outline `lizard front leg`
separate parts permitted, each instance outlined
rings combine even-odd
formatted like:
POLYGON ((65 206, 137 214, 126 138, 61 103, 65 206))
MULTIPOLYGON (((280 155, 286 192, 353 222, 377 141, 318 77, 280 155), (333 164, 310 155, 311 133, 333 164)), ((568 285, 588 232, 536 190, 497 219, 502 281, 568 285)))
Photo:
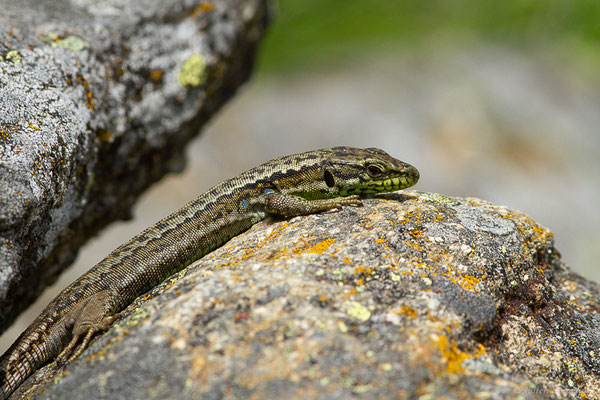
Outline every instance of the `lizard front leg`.
POLYGON ((265 208, 268 213, 288 217, 312 214, 329 210, 334 209, 340 210, 344 206, 361 206, 362 202, 357 195, 327 199, 307 200, 301 197, 294 195, 288 195, 276 192, 265 195, 265 208))

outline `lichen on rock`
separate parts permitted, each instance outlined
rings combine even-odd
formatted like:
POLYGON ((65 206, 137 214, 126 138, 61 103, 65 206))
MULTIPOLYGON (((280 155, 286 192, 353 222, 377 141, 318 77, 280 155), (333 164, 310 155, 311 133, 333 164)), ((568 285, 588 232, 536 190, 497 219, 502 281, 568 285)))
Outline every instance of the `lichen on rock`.
POLYGON ((451 198, 413 191, 365 200, 363 207, 285 220, 266 220, 219 248, 134 303, 110 331, 95 341, 78 361, 67 366, 58 385, 51 379, 57 372, 51 366, 37 375, 47 382, 33 387, 32 393, 48 393, 57 398, 84 399, 90 392, 107 399, 110 394, 154 398, 254 397, 259 398, 458 398, 530 399, 549 398, 588 399, 600 397, 599 326, 599 286, 572 273, 560 260, 551 232, 522 213, 473 198, 451 198))

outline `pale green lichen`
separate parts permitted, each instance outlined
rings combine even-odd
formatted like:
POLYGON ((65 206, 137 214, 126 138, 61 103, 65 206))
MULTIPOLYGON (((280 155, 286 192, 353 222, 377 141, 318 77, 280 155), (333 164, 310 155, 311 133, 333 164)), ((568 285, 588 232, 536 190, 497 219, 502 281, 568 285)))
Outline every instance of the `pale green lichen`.
POLYGON ((384 371, 388 372, 392 370, 393 368, 392 364, 388 362, 386 363, 384 363, 380 364, 380 368, 384 371))
POLYGON ((362 394, 367 392, 371 390, 371 385, 365 384, 367 385, 357 385, 352 388, 352 392, 356 394, 362 394))
POLYGON ((460 204, 459 202, 451 198, 435 193, 429 193, 425 194, 428 198, 432 200, 449 206, 455 206, 460 204))
POLYGON ((90 46, 88 42, 76 36, 70 35, 56 42, 58 46, 66 49, 72 51, 80 51, 90 46))
POLYGON ((346 313, 350 316, 355 318, 362 322, 367 321, 371 316, 371 312, 364 306, 357 302, 351 301, 344 302, 349 308, 346 313))
POLYGON ((91 46, 88 42, 77 36, 71 35, 61 38, 54 31, 49 33, 41 36, 41 40, 47 43, 54 48, 59 47, 64 48, 71 51, 80 51, 91 46))
POLYGON ((40 35, 40 39, 44 42, 45 42, 53 46, 54 47, 56 46, 55 43, 59 38, 57 34, 55 32, 51 32, 45 35, 40 35))
POLYGON ((202 54, 194 54, 185 61, 179 73, 178 78, 179 83, 183 87, 195 87, 199 86, 204 83, 206 76, 206 60, 202 54))
POLYGON ((11 61, 14 63, 21 63, 22 61, 22 59, 20 53, 16 50, 12 50, 6 53, 6 59, 7 61, 11 61))
POLYGON ((133 320, 137 320, 145 318, 149 316, 150 315, 149 312, 145 311, 141 311, 131 316, 132 321, 133 320))
POLYGON ((141 311, 135 313, 135 314, 128 318, 128 320, 125 324, 129 326, 134 326, 138 325, 140 321, 146 318, 150 315, 149 312, 143 310, 141 311))

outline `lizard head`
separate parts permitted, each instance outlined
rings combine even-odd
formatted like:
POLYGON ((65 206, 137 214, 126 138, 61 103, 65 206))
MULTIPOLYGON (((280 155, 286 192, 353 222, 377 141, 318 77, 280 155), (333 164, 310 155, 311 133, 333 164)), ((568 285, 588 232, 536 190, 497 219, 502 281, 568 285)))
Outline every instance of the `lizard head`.
POLYGON ((359 149, 347 147, 336 147, 331 149, 332 154, 323 167, 323 174, 324 182, 333 196, 362 195, 400 190, 413 186, 419 179, 419 173, 417 169, 409 164, 394 158, 382 150, 375 148, 359 149))

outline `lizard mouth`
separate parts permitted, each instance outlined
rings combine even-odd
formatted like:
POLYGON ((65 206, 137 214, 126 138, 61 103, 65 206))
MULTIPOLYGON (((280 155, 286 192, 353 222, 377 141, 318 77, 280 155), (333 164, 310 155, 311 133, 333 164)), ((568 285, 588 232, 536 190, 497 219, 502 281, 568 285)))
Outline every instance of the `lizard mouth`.
POLYGON ((404 189, 412 186, 417 183, 418 178, 401 176, 378 181, 373 181, 368 187, 373 189, 376 192, 383 192, 394 191, 404 189))
POLYGON ((389 177, 379 180, 373 180, 355 185, 346 188, 342 192, 343 195, 350 195, 354 194, 361 195, 395 191, 405 189, 414 185, 418 182, 420 176, 418 171, 414 166, 407 165, 401 170, 392 172, 389 177))

